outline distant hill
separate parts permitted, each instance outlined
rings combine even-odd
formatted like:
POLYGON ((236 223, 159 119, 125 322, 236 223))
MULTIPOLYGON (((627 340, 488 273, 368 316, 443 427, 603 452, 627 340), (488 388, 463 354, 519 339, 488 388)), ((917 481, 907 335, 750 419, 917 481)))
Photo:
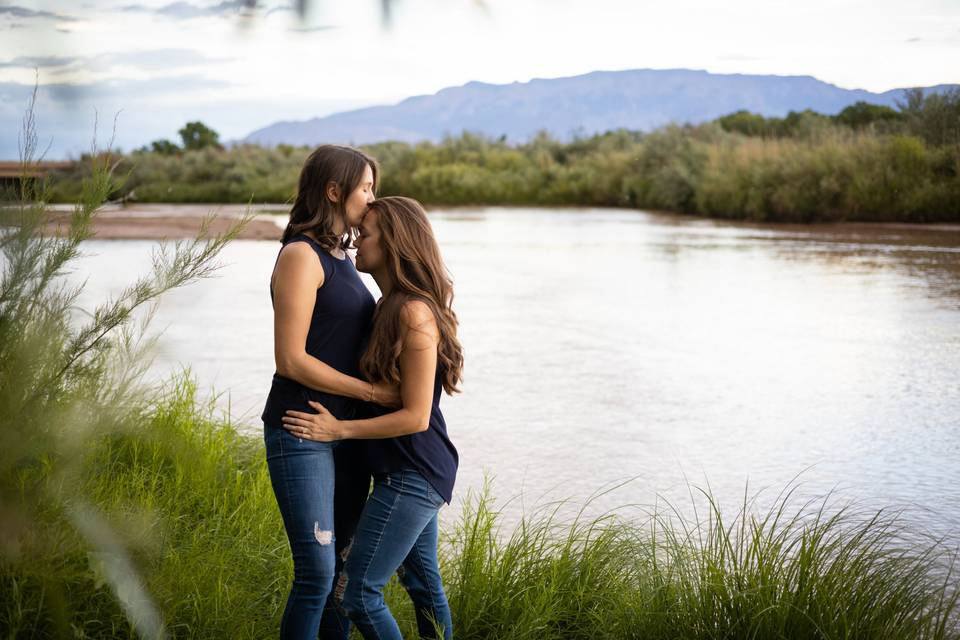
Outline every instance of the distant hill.
MULTIPOLYGON (((499 85, 475 82, 442 90, 432 95, 411 97, 395 105, 365 108, 304 121, 274 123, 250 133, 242 141, 266 145, 335 143, 362 144, 390 140, 413 142, 425 140, 438 141, 446 134, 458 134, 465 130, 497 137, 504 135, 512 142, 524 141, 541 129, 562 140, 577 134, 592 134, 618 128, 649 130, 671 122, 699 123, 742 109, 768 116, 785 116, 788 112, 809 109, 831 115, 860 100, 893 107, 906 89, 896 89, 881 93, 844 89, 809 76, 718 74, 695 70, 664 70, 598 71, 578 76, 499 85)), ((940 85, 925 90, 940 91, 954 85, 940 85)))

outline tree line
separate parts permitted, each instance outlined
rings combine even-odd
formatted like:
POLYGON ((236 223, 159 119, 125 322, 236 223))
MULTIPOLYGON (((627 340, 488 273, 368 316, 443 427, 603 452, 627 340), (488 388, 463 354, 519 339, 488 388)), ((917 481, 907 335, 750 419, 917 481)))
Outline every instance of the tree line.
MULTIPOLYGON (((383 167, 380 195, 405 194, 432 205, 484 205, 601 206, 643 208, 734 219, 789 222, 861 221, 960 222, 960 89, 939 93, 910 90, 895 108, 859 102, 832 116, 808 111, 791 112, 781 119, 740 111, 700 125, 669 125, 648 133, 618 130, 562 142, 543 131, 522 144, 467 132, 433 143, 387 142, 363 146, 383 167)), ((217 134, 201 123, 189 123, 181 132, 182 146, 164 140, 116 158, 118 173, 124 178, 111 197, 150 202, 233 202, 284 203, 293 200, 299 169, 310 148, 285 145, 269 148, 253 145, 221 146, 217 134)), ((60 201, 75 198, 87 164, 80 163, 55 177, 53 192, 60 201)))

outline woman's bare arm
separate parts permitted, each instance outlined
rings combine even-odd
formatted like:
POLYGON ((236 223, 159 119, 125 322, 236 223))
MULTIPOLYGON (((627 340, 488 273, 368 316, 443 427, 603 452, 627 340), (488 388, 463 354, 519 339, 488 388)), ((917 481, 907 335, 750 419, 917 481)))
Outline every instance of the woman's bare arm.
POLYGON ((319 412, 313 415, 289 410, 283 420, 284 426, 292 430, 305 429, 303 433, 295 432, 298 436, 316 440, 327 441, 346 438, 355 439, 373 439, 394 437, 424 431, 428 428, 432 408, 439 339, 439 332, 433 313, 424 302, 414 301, 406 304, 401 313, 401 329, 404 333, 404 342, 400 357, 402 407, 394 412, 373 418, 358 420, 337 420, 319 403, 309 403, 319 412))
POLYGON ((313 249, 304 242, 293 242, 282 249, 273 276, 274 310, 274 351, 277 373, 315 390, 357 399, 370 400, 372 395, 372 384, 344 374, 306 352, 306 342, 316 298, 316 290, 323 285, 324 277, 323 269, 313 249))

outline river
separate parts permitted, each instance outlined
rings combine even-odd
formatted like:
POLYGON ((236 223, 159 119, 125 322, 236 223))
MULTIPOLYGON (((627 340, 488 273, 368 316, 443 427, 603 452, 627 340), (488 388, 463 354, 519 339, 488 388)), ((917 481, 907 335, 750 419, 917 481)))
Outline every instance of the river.
MULTIPOLYGON (((495 493, 508 521, 551 499, 571 498, 576 505, 599 490, 630 480, 593 500, 590 514, 625 505, 647 506, 661 500, 689 504, 689 484, 708 486, 724 508, 735 512, 745 492, 763 491, 758 504, 767 504, 796 477, 799 499, 834 491, 869 508, 907 508, 908 517, 928 531, 949 534, 960 526, 960 229, 872 225, 817 226, 749 225, 624 210, 491 208, 431 211, 431 220, 453 277, 466 361, 463 394, 442 401, 450 432, 462 456, 454 504, 444 520, 455 518, 460 498, 490 475, 495 493)), ((271 314, 267 283, 279 244, 265 241, 236 241, 224 251, 218 276, 165 296, 152 327, 162 331, 151 376, 157 378, 188 364, 206 394, 215 389, 242 431, 259 433, 258 418, 273 370, 271 314)), ((77 275, 90 278, 82 303, 98 300, 149 269, 152 241, 88 241, 77 275)))

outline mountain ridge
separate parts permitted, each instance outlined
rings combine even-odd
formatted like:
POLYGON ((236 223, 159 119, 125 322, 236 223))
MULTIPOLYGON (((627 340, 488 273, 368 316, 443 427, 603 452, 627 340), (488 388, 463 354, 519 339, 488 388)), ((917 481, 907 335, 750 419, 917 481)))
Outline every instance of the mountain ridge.
MULTIPOLYGON (((831 115, 860 100, 893 107, 907 89, 898 88, 879 93, 861 89, 845 89, 809 75, 719 74, 697 69, 636 69, 623 71, 596 70, 583 74, 558 78, 533 78, 529 81, 499 84, 476 81, 444 88, 432 94, 413 95, 392 105, 376 105, 305 120, 276 122, 251 132, 241 141, 271 146, 279 144, 313 145, 323 143, 364 144, 393 140, 405 142, 434 141, 466 131, 523 142, 543 129, 562 141, 576 135, 589 135, 619 128, 647 131, 673 122, 694 124, 744 109, 770 117, 808 109, 831 115)), ((922 88, 926 91, 942 91, 959 85, 944 84, 922 88)))

